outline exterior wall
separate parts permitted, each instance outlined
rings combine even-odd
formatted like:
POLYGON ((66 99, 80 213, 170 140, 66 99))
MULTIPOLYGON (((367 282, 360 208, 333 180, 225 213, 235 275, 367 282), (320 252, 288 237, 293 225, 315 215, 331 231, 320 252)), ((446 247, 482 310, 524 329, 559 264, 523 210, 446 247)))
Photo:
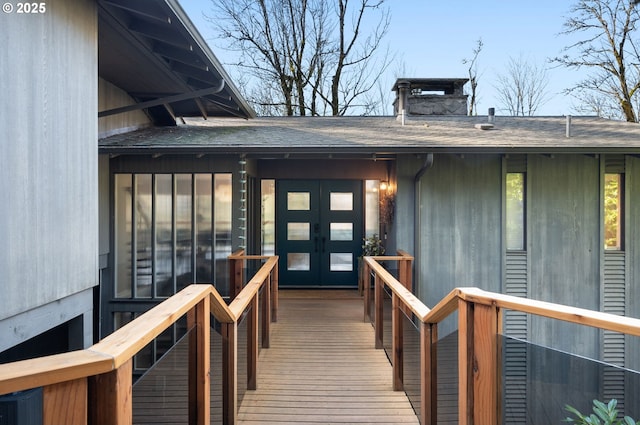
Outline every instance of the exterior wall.
MULTIPOLYGON (((628 268, 627 271, 628 276, 626 314, 631 317, 640 318, 640 274, 640 158, 628 156, 627 160, 626 175, 627 211, 626 247, 628 268)), ((628 357, 626 366, 635 370, 640 370, 640 337, 629 337, 628 345, 630 355, 628 357)))
MULTIPOLYGON (((151 125, 151 121, 143 111, 139 110, 98 118, 99 132, 99 137, 107 137, 112 135, 136 130, 151 125)), ((128 94, 106 80, 98 78, 98 111, 103 111, 136 103, 128 94)))
MULTIPOLYGON (((598 158, 582 155, 560 155, 553 157, 530 155, 528 159, 528 245, 530 268, 530 298, 595 310, 599 310, 600 280, 600 174, 598 158)), ((553 346, 560 349, 570 349, 575 353, 597 358, 599 354, 597 331, 583 327, 576 327, 556 321, 534 317, 531 324, 530 336, 534 342, 553 346)))
MULTIPOLYGON (((397 213, 396 237, 398 247, 407 249, 419 256, 416 263, 416 294, 431 307, 456 286, 476 286, 490 291, 505 292, 505 263, 509 257, 503 247, 503 196, 504 164, 498 155, 435 155, 433 166, 422 176, 419 239, 418 247, 413 245, 414 187, 413 178, 421 165, 417 158, 406 156, 398 159, 398 188, 397 209, 406 213, 397 213)), ((596 310, 601 310, 602 273, 601 214, 601 171, 599 158, 585 155, 527 155, 526 217, 527 235, 526 251, 516 253, 526 265, 525 274, 516 276, 526 284, 526 295, 531 298, 596 310)), ((596 358, 601 355, 599 331, 576 327, 540 318, 531 318, 529 324, 528 338, 534 342, 596 358)), ((632 197, 639 186, 630 166, 627 172, 628 211, 627 218, 627 254, 630 265, 638 264, 638 217, 640 212, 632 197)), ((630 266, 628 279, 629 301, 634 299, 638 279, 637 268, 630 266)), ((640 310, 628 301, 627 315, 640 317, 640 310)), ((627 157, 630 164, 638 162, 636 158, 627 157)))
MULTIPOLYGON (((627 216, 626 242, 627 268, 626 314, 631 317, 640 318, 640 270, 640 158, 628 156, 626 160, 626 182, 627 204, 626 208, 627 216)), ((633 403, 634 410, 625 412, 637 416, 640 411, 640 386, 637 379, 629 376, 629 380, 625 386, 625 400, 629 405, 633 403)), ((640 370, 640 337, 627 337, 626 344, 627 353, 625 367, 635 370, 640 370)))
MULTIPOLYGON (((46 3, 46 12, 41 14, 0 14, 0 41, 4 47, 0 56, 0 88, 1 96, 0 133, 0 197, 3 201, 0 207, 0 239, 4 245, 0 252, 0 287, 4 288, 0 301, 0 352, 15 343, 32 337, 63 322, 66 315, 63 309, 64 300, 78 296, 74 309, 91 317, 92 297, 79 296, 97 285, 98 208, 97 195, 97 13, 94 1, 76 1, 54 0, 46 3), (22 326, 18 329, 11 319, 21 314, 22 326), (46 310, 54 314, 39 314, 41 308, 46 310)), ((85 345, 92 342, 85 334, 85 345)))

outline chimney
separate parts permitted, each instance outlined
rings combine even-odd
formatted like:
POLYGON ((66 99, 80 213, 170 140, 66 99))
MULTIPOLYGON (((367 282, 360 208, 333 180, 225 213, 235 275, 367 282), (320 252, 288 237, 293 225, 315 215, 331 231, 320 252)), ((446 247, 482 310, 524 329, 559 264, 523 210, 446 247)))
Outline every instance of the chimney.
POLYGON ((421 79, 399 78, 394 85, 392 90, 396 92, 396 98, 394 102, 394 109, 397 119, 402 120, 411 116, 436 115, 467 115, 468 111, 467 102, 467 97, 464 93, 463 87, 469 80, 465 78, 427 78, 421 79))

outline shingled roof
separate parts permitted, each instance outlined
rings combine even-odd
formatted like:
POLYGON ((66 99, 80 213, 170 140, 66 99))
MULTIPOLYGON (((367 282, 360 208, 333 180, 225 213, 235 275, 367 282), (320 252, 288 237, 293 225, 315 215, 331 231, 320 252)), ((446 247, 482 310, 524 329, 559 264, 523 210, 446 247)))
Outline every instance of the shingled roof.
POLYGON ((241 153, 261 155, 272 154, 354 154, 387 154, 419 152, 513 153, 538 152, 568 153, 573 152, 593 153, 610 152, 640 154, 640 125, 591 117, 571 117, 571 137, 566 136, 566 117, 496 117, 493 130, 477 129, 476 124, 488 122, 486 117, 446 116, 424 117, 412 117, 404 126, 393 117, 285 117, 261 118, 245 121, 234 119, 190 120, 187 125, 164 128, 151 128, 101 139, 99 145, 101 153, 241 153))

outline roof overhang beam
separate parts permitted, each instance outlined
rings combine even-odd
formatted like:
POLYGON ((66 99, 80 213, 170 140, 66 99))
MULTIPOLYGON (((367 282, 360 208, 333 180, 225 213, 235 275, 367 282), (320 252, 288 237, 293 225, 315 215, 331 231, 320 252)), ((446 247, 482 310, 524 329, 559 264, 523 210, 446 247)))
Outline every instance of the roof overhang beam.
POLYGON ((170 104, 170 103, 199 98, 209 95, 219 93, 224 89, 225 85, 224 79, 221 79, 218 86, 181 94, 138 103, 126 106, 103 111, 98 113, 99 118, 148 108, 156 106, 170 104))

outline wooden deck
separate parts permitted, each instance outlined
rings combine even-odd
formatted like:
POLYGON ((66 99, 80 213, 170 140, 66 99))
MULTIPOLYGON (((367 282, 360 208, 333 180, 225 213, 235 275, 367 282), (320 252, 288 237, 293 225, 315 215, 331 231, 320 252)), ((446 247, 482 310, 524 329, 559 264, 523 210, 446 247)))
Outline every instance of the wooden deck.
POLYGON ((348 424, 401 423, 418 424, 418 420, 404 392, 392 391, 391 367, 384 351, 374 349, 374 335, 372 325, 363 322, 363 302, 356 291, 284 291, 281 294, 278 322, 272 326, 271 348, 261 351, 258 376, 258 391, 246 391, 239 412, 239 424, 348 424))

